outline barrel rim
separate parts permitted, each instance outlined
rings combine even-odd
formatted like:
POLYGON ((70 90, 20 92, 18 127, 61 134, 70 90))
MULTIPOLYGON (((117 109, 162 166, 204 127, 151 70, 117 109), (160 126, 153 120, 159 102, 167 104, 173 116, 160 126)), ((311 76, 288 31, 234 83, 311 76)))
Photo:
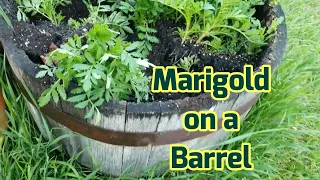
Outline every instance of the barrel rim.
MULTIPOLYGON (((173 113, 177 113, 181 114, 190 110, 196 110, 207 109, 217 104, 218 102, 211 98, 210 94, 206 93, 203 93, 199 95, 194 97, 187 97, 182 99, 161 101, 147 102, 136 103, 134 102, 120 101, 118 102, 113 100, 105 103, 100 107, 111 110, 115 110, 120 107, 126 106, 127 113, 134 113, 141 114, 150 112, 173 113), (197 104, 192 104, 192 102, 197 102, 197 104), (163 108, 165 107, 172 107, 170 108, 163 108)), ((30 78, 34 80, 39 82, 39 84, 44 85, 43 91, 46 89, 44 84, 48 85, 49 84, 54 82, 54 78, 47 77, 40 79, 36 79, 34 78, 39 70, 39 66, 31 61, 23 50, 15 46, 12 39, 4 39, 9 36, 14 32, 6 25, 0 29, 0 40, 9 60, 13 61, 19 67, 22 72, 30 78)), ((273 72, 282 59, 286 48, 287 34, 286 25, 284 20, 278 27, 276 35, 270 42, 262 58, 262 64, 271 64, 272 70, 273 72)), ((266 16, 274 18, 285 17, 285 16, 279 3, 278 5, 270 7, 266 16)), ((230 97, 227 101, 233 100, 237 97, 237 93, 231 93, 230 97)), ((17 75, 20 80, 22 80, 26 77, 20 77, 17 75)), ((0 23, 5 24, 1 18, 0 23)), ((266 9, 268 5, 264 5, 266 9)))

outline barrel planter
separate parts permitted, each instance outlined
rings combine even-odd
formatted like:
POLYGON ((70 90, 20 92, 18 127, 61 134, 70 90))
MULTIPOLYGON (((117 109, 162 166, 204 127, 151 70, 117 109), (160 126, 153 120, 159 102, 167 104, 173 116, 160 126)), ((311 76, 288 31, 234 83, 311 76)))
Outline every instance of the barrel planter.
MULTIPOLYGON (((216 101, 211 98, 210 94, 205 93, 194 97, 189 97, 178 100, 170 100, 162 102, 157 102, 135 103, 125 101, 104 103, 100 110, 102 117, 101 121, 89 120, 84 119, 87 110, 83 110, 75 109, 73 103, 62 101, 57 105, 52 102, 42 108, 38 109, 31 97, 30 98, 22 82, 27 86, 34 97, 34 99, 38 99, 43 91, 47 89, 54 81, 50 78, 36 79, 35 77, 39 69, 38 65, 32 62, 23 50, 18 48, 10 37, 13 32, 7 25, 4 19, 0 18, 0 36, 3 49, 6 54, 16 80, 25 96, 28 107, 33 117, 41 132, 45 135, 45 120, 52 132, 55 138, 68 134, 73 135, 60 141, 65 151, 71 156, 81 152, 78 162, 87 167, 94 168, 97 164, 103 173, 117 176, 121 175, 124 171, 134 176, 138 176, 142 174, 143 170, 158 164, 169 159, 169 144, 185 144, 191 149, 200 149, 211 146, 211 149, 218 148, 214 145, 228 138, 228 134, 221 127, 221 116, 224 111, 234 110, 240 113, 242 121, 252 107, 256 102, 261 94, 244 92, 238 94, 232 93, 229 99, 225 101, 216 101), (196 132, 192 133, 186 132, 183 128, 181 122, 181 118, 184 113, 188 111, 201 111, 204 110, 212 110, 216 112, 219 117, 219 131, 212 133, 196 132), (41 113, 46 117, 44 122, 41 113)), ((278 28, 276 35, 265 49, 261 57, 262 64, 271 64, 273 72, 283 57, 286 47, 286 26, 284 21, 278 28)), ((263 15, 263 20, 268 26, 275 17, 285 17, 280 5, 272 6, 265 5, 263 8, 259 9, 259 13, 263 15)), ((159 168, 157 173, 162 173, 168 168, 169 164, 165 162, 163 168, 159 168)), ((1 6, 5 5, 1 2, 1 6)), ((258 67, 255 71, 259 71, 258 67)))

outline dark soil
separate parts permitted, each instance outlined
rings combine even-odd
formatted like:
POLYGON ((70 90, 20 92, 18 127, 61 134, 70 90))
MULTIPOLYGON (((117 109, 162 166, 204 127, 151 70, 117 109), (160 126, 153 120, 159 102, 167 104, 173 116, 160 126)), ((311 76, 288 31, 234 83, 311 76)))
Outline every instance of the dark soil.
MULTIPOLYGON (((205 66, 212 66, 215 72, 242 72, 244 64, 251 64, 255 67, 260 64, 260 60, 259 56, 249 56, 244 53, 235 55, 227 54, 209 54, 205 52, 205 48, 190 42, 182 44, 180 36, 175 33, 177 29, 177 25, 171 21, 167 20, 157 22, 156 28, 158 31, 157 36, 160 40, 161 43, 153 45, 153 49, 148 58, 150 62, 156 65, 163 66, 168 66, 177 64, 181 58, 189 56, 194 55, 201 60, 198 64, 192 66, 192 71, 197 72, 202 72, 205 66)), ((199 95, 192 93, 158 93, 154 95, 154 99, 159 100, 176 99, 199 95)), ((152 69, 148 69, 147 72, 148 75, 152 75, 152 69)))
POLYGON ((39 21, 39 23, 37 24, 29 24, 22 22, 14 22, 14 35, 13 39, 16 43, 16 45, 24 50, 31 60, 32 60, 36 63, 40 63, 40 55, 45 55, 48 51, 48 47, 49 47, 51 43, 56 43, 62 39, 62 34, 67 33, 68 30, 63 27, 64 26, 58 27, 46 21, 39 21))
MULTIPOLYGON (((156 28, 158 31, 157 36, 160 40, 160 44, 154 44, 153 49, 148 58, 151 63, 160 66, 168 66, 177 64, 179 59, 191 55, 195 55, 201 60, 199 64, 193 66, 192 69, 195 72, 201 72, 205 66, 212 66, 216 72, 241 72, 244 65, 247 64, 251 64, 257 67, 260 62, 259 56, 248 56, 245 54, 230 55, 232 54, 210 54, 206 53, 204 47, 189 42, 182 45, 180 37, 175 33, 177 29, 177 25, 171 21, 167 20, 161 20, 156 24, 156 28)), ((62 12, 62 13, 66 18, 65 22, 58 27, 45 20, 35 19, 30 24, 22 22, 13 21, 14 29, 14 37, 12 37, 16 43, 17 46, 24 50, 31 60, 36 63, 42 63, 40 56, 49 52, 49 47, 52 42, 58 46, 65 42, 67 37, 73 36, 75 33, 80 34, 92 26, 83 27, 76 31, 70 29, 66 24, 68 18, 72 18, 76 19, 88 16, 88 10, 81 0, 72 0, 72 4, 65 7, 58 7, 57 10, 62 12)), ((154 94, 150 101, 158 100, 179 99, 197 95, 199 94, 181 93, 173 93, 164 94, 160 93, 158 94, 154 94)), ((148 69, 145 74, 152 75, 152 69, 148 69)), ((131 97, 129 101, 135 101, 135 97, 131 97)), ((130 39, 135 38, 132 35, 130 39)))
POLYGON ((201 59, 200 63, 193 67, 192 66, 192 70, 196 72, 201 72, 205 66, 213 66, 216 72, 241 72, 244 65, 249 64, 257 65, 259 62, 259 56, 249 56, 244 53, 242 54, 232 55, 230 54, 206 53, 205 48, 202 46, 194 44, 189 42, 182 44, 180 36, 176 34, 177 28, 176 24, 168 20, 166 20, 157 22, 156 28, 158 31, 157 36, 160 40, 161 43, 153 45, 153 50, 149 56, 149 61, 156 65, 169 66, 178 63, 180 58, 186 57, 192 55, 194 55, 201 59))
POLYGON ((71 3, 72 1, 71 5, 63 6, 58 6, 57 8, 57 12, 61 12, 65 17, 66 20, 70 18, 76 19, 88 17, 89 13, 87 8, 85 4, 81 1, 77 0, 72 0, 71 3))

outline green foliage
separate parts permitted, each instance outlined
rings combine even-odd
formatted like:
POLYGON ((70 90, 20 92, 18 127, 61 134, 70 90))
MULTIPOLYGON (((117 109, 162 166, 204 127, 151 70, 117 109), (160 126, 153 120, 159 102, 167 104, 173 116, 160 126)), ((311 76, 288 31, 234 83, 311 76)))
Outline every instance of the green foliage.
POLYGON ((152 49, 152 44, 155 43, 159 43, 159 39, 154 35, 158 32, 157 31, 154 27, 155 23, 161 16, 160 16, 163 11, 163 8, 157 2, 150 0, 129 0, 125 1, 122 1, 115 5, 116 8, 119 9, 129 17, 129 19, 133 21, 135 26, 136 32, 137 30, 139 41, 140 39, 139 46, 139 52, 140 52, 145 56, 147 56, 152 49))
POLYGON ((84 37, 86 38, 86 44, 82 45, 81 37, 75 34, 74 38, 69 38, 67 43, 63 45, 58 49, 48 54, 46 60, 50 63, 46 66, 40 66, 41 70, 37 75, 38 79, 47 75, 56 77, 57 81, 48 89, 44 92, 39 100, 40 106, 44 106, 52 99, 57 103, 60 97, 65 100, 76 103, 75 108, 84 108, 90 106, 91 108, 85 118, 91 118, 95 110, 98 111, 98 107, 102 105, 104 101, 117 100, 127 100, 130 95, 135 95, 138 102, 148 99, 150 79, 143 74, 142 70, 150 65, 145 59, 141 59, 142 55, 137 50, 137 43, 125 43, 119 36, 119 34, 109 29, 108 25, 100 25, 96 24, 84 37), (67 99, 65 91, 69 86, 70 81, 76 82, 78 88, 71 90, 73 96, 67 99), (53 62, 58 62, 58 67, 52 66, 53 62))
MULTIPOLYGON (((242 50, 246 50, 248 54, 254 54, 260 52, 262 46, 266 45, 266 40, 273 36, 279 21, 272 24, 272 27, 268 28, 262 27, 259 20, 254 17, 255 11, 254 6, 264 4, 264 0, 252 0, 248 1, 238 0, 211 0, 207 1, 201 0, 128 0, 124 1, 114 0, 98 0, 96 5, 91 4, 89 0, 84 0, 89 12, 89 17, 78 20, 69 19, 68 25, 76 29, 86 24, 106 24, 112 29, 121 33, 121 36, 126 36, 127 33, 134 33, 130 25, 130 21, 134 21, 134 26, 139 38, 139 51, 145 58, 152 49, 152 43, 159 43, 159 39, 154 35, 158 32, 154 27, 156 21, 160 18, 173 18, 177 22, 184 18, 185 28, 177 28, 183 43, 189 40, 205 45, 210 52, 217 52, 236 53, 242 50)), ((63 17, 60 13, 56 13, 55 9, 59 5, 65 5, 72 2, 69 0, 17 0, 18 5, 18 19, 28 20, 26 13, 33 15, 40 14, 47 18, 57 25, 62 21, 63 17)))
POLYGON ((156 21, 156 20, 160 18, 160 14, 163 12, 163 8, 160 5, 160 4, 155 1, 151 0, 137 0, 133 2, 135 3, 134 7, 134 13, 132 17, 131 18, 135 23, 139 25, 150 24, 154 25, 156 21))
POLYGON ((185 20, 186 25, 185 30, 183 30, 179 29, 180 34, 183 42, 188 39, 190 34, 192 30, 192 22, 193 18, 203 10, 203 6, 204 6, 202 1, 198 2, 196 2, 193 0, 157 0, 158 2, 163 4, 169 7, 174 9, 180 13, 183 17, 185 20))
POLYGON ((184 57, 183 59, 180 59, 180 61, 178 65, 176 66, 183 69, 187 72, 190 72, 192 66, 200 62, 200 58, 199 60, 196 56, 193 55, 193 56, 184 57))
MULTIPOLYGON (((50 76, 57 79, 55 83, 43 93, 39 101, 40 106, 44 106, 52 100, 56 103, 61 99, 76 103, 75 108, 90 108, 86 118, 91 118, 94 113, 103 102, 113 100, 127 100, 130 95, 134 95, 138 102, 148 98, 149 90, 149 80, 143 73, 143 69, 152 65, 144 59, 152 49, 152 43, 159 43, 159 39, 155 35, 157 31, 154 26, 158 18, 168 16, 161 16, 164 11, 176 10, 184 18, 186 27, 178 30, 184 43, 187 40, 192 40, 199 44, 205 45, 209 51, 219 51, 235 53, 244 48, 250 53, 255 53, 259 51, 261 46, 265 45, 265 40, 271 37, 278 24, 282 22, 281 18, 272 22, 270 28, 262 28, 259 20, 253 17, 255 12, 254 5, 262 4, 261 0, 244 1, 240 0, 213 0, 209 1, 181 0, 139 0, 115 1, 98 0, 98 4, 94 6, 89 2, 85 2, 89 12, 89 16, 78 21, 70 18, 69 25, 76 28, 88 23, 95 25, 88 33, 81 37, 76 35, 58 49, 48 54, 46 58, 47 64, 40 66, 41 70, 36 77, 41 79, 45 76, 50 76), (139 41, 128 43, 123 40, 127 33, 133 33, 129 22, 133 20, 139 41), (72 97, 67 97, 66 90, 72 80, 79 87, 71 91, 72 97), (81 40, 85 38, 86 44, 81 40)), ((180 60, 178 67, 190 72, 192 66, 200 61, 193 55, 180 60)), ((40 2, 56 2, 52 7, 70 2, 66 0, 31 0, 30 6, 36 9, 42 7, 40 2)), ((33 15, 39 12, 34 10, 33 15)), ((29 8, 24 12, 30 12, 29 8)), ((22 3, 30 2, 26 0, 22 3)))
POLYGON ((187 40, 194 40, 198 44, 204 44, 212 51, 221 51, 231 53, 235 53, 244 48, 247 50, 248 54, 253 54, 259 52, 262 46, 266 45, 265 40, 269 33, 266 28, 261 27, 260 21, 253 17, 255 10, 252 6, 264 4, 261 0, 250 1, 234 0, 214 0, 206 2, 205 1, 183 0, 156 0, 159 2, 178 11, 184 19, 186 25, 185 29, 178 29, 183 44, 187 40))
POLYGON ((271 0, 269 5, 271 6, 278 5, 280 0, 271 0))
POLYGON ((159 43, 159 39, 155 36, 155 33, 157 33, 157 30, 153 28, 157 19, 159 19, 160 15, 163 11, 163 10, 159 5, 157 2, 149 0, 136 0, 134 8, 135 9, 134 14, 131 19, 134 21, 136 29, 138 32, 138 36, 141 41, 141 45, 139 49, 144 55, 148 55, 151 50, 152 52, 152 44, 155 43, 159 43))
POLYGON ((80 22, 73 19, 69 20, 68 24, 75 29, 80 27, 85 24, 105 24, 109 25, 110 29, 121 32, 122 36, 128 33, 134 33, 130 26, 129 21, 133 21, 137 32, 139 40, 136 44, 138 45, 138 52, 142 54, 145 58, 152 49, 152 43, 159 43, 159 41, 155 34, 157 31, 156 29, 152 28, 163 10, 159 7, 158 3, 153 1, 147 0, 132 0, 122 1, 114 0, 108 1, 109 4, 105 4, 106 0, 98 0, 98 4, 96 7, 89 2, 85 2, 89 11, 89 17, 87 18, 80 19, 80 22), (113 5, 108 5, 111 3, 113 5))
POLYGON ((133 30, 129 27, 128 17, 123 15, 123 13, 115 11, 115 7, 113 7, 109 5, 102 5, 102 3, 106 1, 104 0, 98 0, 98 5, 96 6, 92 5, 89 0, 88 2, 84 1, 87 7, 89 12, 89 17, 80 19, 80 22, 76 21, 77 20, 71 19, 69 21, 69 25, 74 28, 76 29, 85 24, 105 24, 109 26, 113 30, 121 32, 121 34, 125 34, 125 32, 132 33, 133 33, 133 30))
POLYGON ((33 16, 37 14, 40 14, 49 20, 55 25, 59 25, 60 23, 64 18, 60 11, 58 14, 56 11, 57 6, 61 5, 64 6, 71 3, 71 0, 16 0, 16 1, 18 5, 18 12, 17 17, 19 21, 22 20, 28 20, 28 19, 25 13, 30 13, 32 17, 33 16))
POLYGON ((271 24, 268 28, 267 33, 269 36, 266 37, 266 39, 270 39, 272 37, 276 34, 277 27, 282 23, 283 23, 284 19, 284 17, 279 17, 281 18, 277 18, 273 20, 271 24))
POLYGON ((158 38, 154 35, 157 31, 156 29, 152 28, 151 28, 146 25, 146 27, 144 26, 136 26, 136 30, 137 29, 139 33, 138 34, 138 38, 141 40, 139 46, 138 51, 142 53, 145 56, 147 56, 152 49, 152 43, 158 43, 160 42, 158 38))

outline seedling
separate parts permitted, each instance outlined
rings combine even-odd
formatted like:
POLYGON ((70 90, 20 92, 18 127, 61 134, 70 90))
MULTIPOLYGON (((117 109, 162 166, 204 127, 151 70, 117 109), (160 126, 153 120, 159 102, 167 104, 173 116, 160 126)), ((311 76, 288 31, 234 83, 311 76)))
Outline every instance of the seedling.
POLYGON ((64 18, 60 11, 58 14, 56 11, 57 6, 62 5, 60 6, 64 6, 71 3, 71 0, 16 0, 19 9, 18 10, 18 15, 17 13, 18 20, 26 20, 28 19, 25 13, 30 13, 32 17, 33 16, 36 16, 34 15, 39 14, 51 21, 54 24, 58 26, 60 23, 64 18))
POLYGON ((190 72, 192 66, 195 65, 200 62, 200 58, 199 60, 196 56, 192 55, 194 56, 190 56, 182 58, 177 66, 178 67, 183 69, 187 72, 190 72))

